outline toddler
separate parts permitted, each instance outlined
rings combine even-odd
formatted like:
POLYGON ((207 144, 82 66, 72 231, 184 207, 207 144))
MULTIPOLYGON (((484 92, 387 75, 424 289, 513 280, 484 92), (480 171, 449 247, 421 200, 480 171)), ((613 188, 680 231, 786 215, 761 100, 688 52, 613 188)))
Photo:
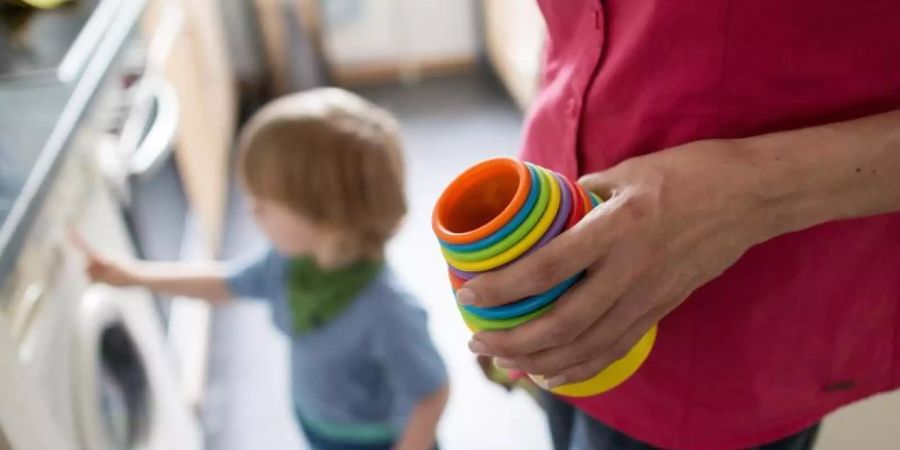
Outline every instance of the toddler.
POLYGON ((259 299, 269 304, 274 324, 290 338, 293 403, 298 423, 313 448, 322 450, 429 449, 435 446, 435 429, 446 403, 448 388, 446 369, 427 332, 426 315, 384 262, 384 249, 406 212, 401 148, 396 124, 387 112, 345 90, 326 88, 283 97, 266 106, 252 118, 241 132, 239 170, 249 196, 252 213, 271 245, 256 257, 229 264, 152 263, 143 261, 117 261, 83 246, 88 258, 88 272, 93 280, 119 286, 139 286, 163 293, 199 298, 214 304, 225 304, 233 298, 259 299))

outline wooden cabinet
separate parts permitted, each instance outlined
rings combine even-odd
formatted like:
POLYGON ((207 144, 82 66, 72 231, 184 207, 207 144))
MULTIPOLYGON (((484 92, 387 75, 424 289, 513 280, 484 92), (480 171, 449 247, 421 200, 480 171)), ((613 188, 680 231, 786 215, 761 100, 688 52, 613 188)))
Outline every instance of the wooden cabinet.
POLYGON ((167 13, 166 9, 172 7, 180 9, 182 16, 180 29, 166 61, 165 76, 175 89, 179 99, 179 126, 175 155, 184 186, 209 257, 217 256, 223 232, 228 188, 230 155, 234 140, 236 121, 236 98, 233 73, 228 59, 221 14, 215 0, 153 0, 144 16, 142 26, 145 35, 151 35, 167 13))
POLYGON ((527 109, 538 90, 542 55, 546 32, 545 25, 536 2, 515 0, 482 0, 482 8, 484 24, 485 41, 490 62, 505 86, 522 109, 527 109))
MULTIPOLYGON (((218 255, 224 230, 229 180, 230 156, 236 129, 236 89, 225 43, 222 17, 216 0, 151 0, 143 17, 141 27, 144 36, 153 36, 160 24, 171 19, 173 12, 181 17, 177 35, 162 65, 165 79, 175 88, 179 105, 179 117, 175 156, 181 178, 191 209, 191 218, 188 222, 189 248, 182 247, 182 259, 213 259, 218 255)), ((168 340, 177 361, 178 376, 185 401, 198 408, 205 398, 211 314, 207 303, 179 298, 171 302, 168 329, 168 340)))

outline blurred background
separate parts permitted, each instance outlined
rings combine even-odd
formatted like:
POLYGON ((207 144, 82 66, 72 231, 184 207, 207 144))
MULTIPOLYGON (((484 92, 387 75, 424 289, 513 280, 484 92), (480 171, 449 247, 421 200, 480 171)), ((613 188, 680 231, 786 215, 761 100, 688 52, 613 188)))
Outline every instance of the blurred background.
MULTIPOLYGON (((234 139, 243 121, 268 100, 283 94, 330 84, 349 88, 393 112, 401 122, 408 167, 409 217, 389 250, 389 260, 429 312, 432 335, 449 368, 453 392, 438 434, 443 449, 550 449, 550 442, 542 412, 523 391, 510 392, 485 380, 466 346, 469 334, 456 312, 444 265, 430 227, 431 208, 442 188, 460 171, 483 158, 517 153, 523 117, 538 88, 544 25, 535 1, 507 0, 0 0, 0 400, 0 449, 248 449, 306 449, 289 408, 287 341, 275 331, 264 305, 242 303, 213 310, 192 300, 157 298, 139 290, 115 290, 89 284, 82 274, 80 257, 66 241, 68 230, 77 229, 90 243, 107 252, 158 260, 234 258, 263 244, 232 177, 234 139)), ((819 449, 888 448, 897 441, 897 420, 891 420, 886 402, 876 400, 845 410, 828 419, 819 449)))

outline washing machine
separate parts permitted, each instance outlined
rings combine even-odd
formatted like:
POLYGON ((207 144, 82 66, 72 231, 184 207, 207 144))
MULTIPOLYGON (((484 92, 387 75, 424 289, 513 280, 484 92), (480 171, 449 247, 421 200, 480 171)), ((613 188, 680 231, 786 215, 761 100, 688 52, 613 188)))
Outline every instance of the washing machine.
POLYGON ((71 243, 69 234, 76 229, 90 245, 106 253, 121 256, 133 256, 134 250, 118 204, 96 164, 96 136, 80 133, 51 185, 45 202, 29 231, 16 267, 0 296, 2 308, 18 350, 18 355, 29 380, 35 384, 39 400, 45 403, 52 417, 52 427, 72 449, 101 450, 156 449, 192 450, 202 448, 202 436, 196 415, 179 391, 172 352, 167 346, 159 312, 150 293, 140 289, 124 289, 90 283, 84 272, 84 258, 71 243))

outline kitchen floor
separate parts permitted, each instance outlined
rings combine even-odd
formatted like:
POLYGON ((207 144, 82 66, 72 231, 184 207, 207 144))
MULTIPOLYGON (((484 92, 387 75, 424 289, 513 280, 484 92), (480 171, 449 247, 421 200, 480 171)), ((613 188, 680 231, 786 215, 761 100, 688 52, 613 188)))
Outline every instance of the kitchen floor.
MULTIPOLYGON (((406 147, 410 212, 404 227, 388 249, 391 263, 430 313, 432 335, 449 368, 452 385, 452 397, 438 433, 442 448, 451 450, 508 449, 550 449, 550 440, 541 412, 523 392, 508 393, 484 380, 466 347, 469 335, 454 309, 444 266, 430 228, 430 211, 439 193, 455 174, 481 159, 502 154, 513 154, 518 147, 522 116, 498 85, 488 77, 473 76, 429 81, 410 87, 392 87, 364 90, 362 94, 395 113, 402 124, 406 147)), ((209 385, 204 413, 208 450, 242 450, 250 448, 287 450, 307 448, 294 425, 289 403, 287 350, 285 341, 270 324, 267 309, 258 303, 243 302, 215 310, 214 317, 209 385)), ((828 417, 820 437, 817 450, 872 449, 892 449, 900 442, 900 392, 874 397, 828 417)), ((226 258, 244 254, 263 242, 245 213, 243 197, 235 190, 230 208, 231 217, 224 250, 226 258)))
MULTIPOLYGON (((410 87, 390 87, 364 90, 361 94, 392 111, 401 121, 406 148, 410 211, 404 226, 389 248, 389 261, 430 314, 431 333, 448 365, 453 392, 438 435, 443 449, 548 449, 551 442, 541 412, 524 392, 509 393, 485 381, 466 346, 469 336, 454 306, 445 267, 430 228, 430 211, 441 190, 456 174, 477 161, 501 154, 514 154, 518 147, 522 115, 494 80, 485 76, 473 76, 429 81, 410 87)), ((208 399, 205 411, 208 450, 243 450, 249 448, 282 449, 306 449, 294 425, 289 406, 287 343, 270 324, 267 308, 249 301, 216 310, 214 318, 208 399)), ((232 198, 230 226, 226 236, 225 257, 239 255, 262 243, 259 235, 242 211, 244 201, 236 191, 232 198)))

